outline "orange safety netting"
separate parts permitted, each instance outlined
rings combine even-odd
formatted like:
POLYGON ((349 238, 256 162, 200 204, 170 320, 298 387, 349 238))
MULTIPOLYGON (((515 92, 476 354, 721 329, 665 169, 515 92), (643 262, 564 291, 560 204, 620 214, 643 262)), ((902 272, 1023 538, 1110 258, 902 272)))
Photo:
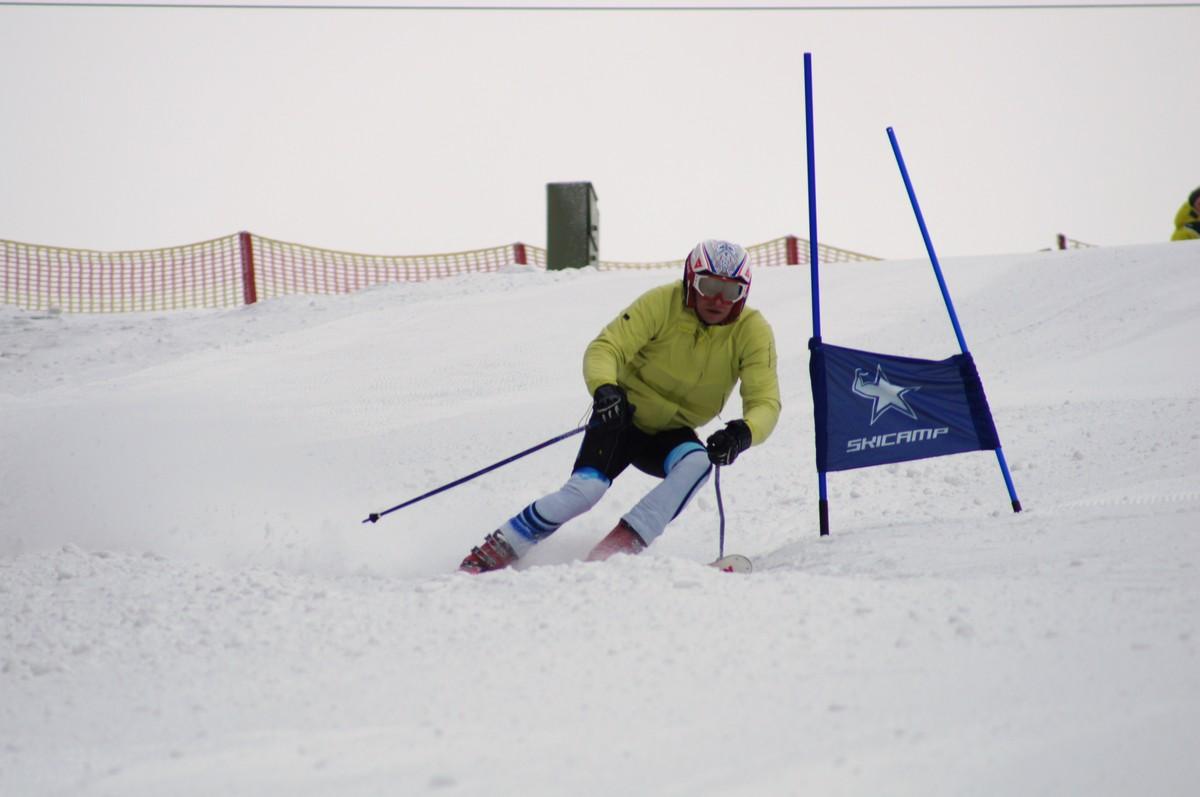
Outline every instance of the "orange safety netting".
POLYGON ((0 302, 37 310, 54 309, 73 312, 125 312, 185 308, 233 306, 244 302, 242 260, 237 234, 209 241, 164 249, 109 252, 61 248, 0 240, 0 302))
MULTIPOLYGON (((56 309, 71 312, 127 312, 189 308, 230 307, 291 294, 341 294, 382 283, 420 281, 471 273, 493 272, 515 264, 545 269, 546 249, 517 243, 461 252, 420 255, 371 255, 331 250, 275 240, 244 232, 213 240, 165 249, 108 252, 54 247, 0 240, 0 302, 34 310, 56 309)), ((809 263, 809 242, 790 235, 748 247, 755 266, 799 265, 809 263)), ((865 261, 877 258, 821 244, 819 254, 822 262, 865 261)), ((649 263, 600 261, 599 270, 681 267, 682 260, 649 263)))

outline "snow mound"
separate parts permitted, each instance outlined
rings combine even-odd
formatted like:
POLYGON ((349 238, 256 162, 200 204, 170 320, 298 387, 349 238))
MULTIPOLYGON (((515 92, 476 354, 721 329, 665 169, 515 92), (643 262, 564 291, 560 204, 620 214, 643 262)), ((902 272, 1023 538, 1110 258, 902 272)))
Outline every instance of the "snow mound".
MULTIPOLYGON (((596 564, 579 560, 652 481, 637 472, 622 476, 598 507, 537 548, 516 570, 474 578, 451 572, 466 551, 513 512, 566 478, 578 439, 550 448, 454 490, 364 526, 362 518, 577 426, 590 404, 579 373, 582 348, 637 293, 677 277, 667 272, 539 272, 525 268, 333 297, 295 297, 227 311, 87 316, 0 309, 0 792, 7 794, 690 794, 1180 794, 1199 781, 1200 493, 1194 458, 1200 435, 1198 245, 1164 244, 948 260, 943 265, 1026 511, 1012 514, 994 456, 986 452, 830 475, 833 536, 817 537, 807 348, 810 275, 802 268, 759 269, 751 299, 775 327, 785 408, 775 435, 722 473, 729 550, 755 558, 755 574, 735 577, 702 566, 716 555, 716 502, 709 487, 644 556, 596 564)), ((823 337, 832 343, 914 356, 946 357, 958 349, 927 262, 838 263, 822 271, 823 337)))

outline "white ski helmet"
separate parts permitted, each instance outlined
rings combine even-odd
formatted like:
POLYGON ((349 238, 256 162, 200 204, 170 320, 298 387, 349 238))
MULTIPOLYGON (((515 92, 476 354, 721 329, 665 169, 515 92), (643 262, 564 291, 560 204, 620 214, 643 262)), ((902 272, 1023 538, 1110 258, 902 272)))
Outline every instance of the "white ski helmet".
POLYGON ((685 259, 683 275, 686 307, 694 308, 697 294, 702 292, 698 287, 699 281, 706 276, 716 277, 723 281, 731 281, 741 287, 733 301, 733 307, 724 324, 733 322, 742 312, 750 288, 752 276, 748 254, 742 246, 725 241, 710 239, 699 243, 685 259))

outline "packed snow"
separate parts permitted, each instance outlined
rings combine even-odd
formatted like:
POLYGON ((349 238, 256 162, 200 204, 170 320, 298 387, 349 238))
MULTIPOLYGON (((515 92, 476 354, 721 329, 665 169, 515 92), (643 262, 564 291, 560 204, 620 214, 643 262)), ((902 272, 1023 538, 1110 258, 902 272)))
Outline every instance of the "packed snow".
MULTIPOLYGON (((578 437, 367 525, 364 518, 580 425, 590 404, 581 376, 581 351, 602 325, 644 290, 679 277, 676 273, 510 270, 331 297, 298 296, 232 310, 102 316, 0 309, 0 793, 7 795, 1048 795, 1192 795, 1200 776, 1200 243, 945 259, 946 277, 985 386, 1025 512, 1013 514, 994 454, 984 452, 829 475, 832 535, 819 537, 806 341, 812 332, 807 268, 759 269, 750 298, 776 330, 785 411, 773 436, 722 471, 728 550, 752 557, 756 572, 731 576, 704 565, 717 555, 719 518, 712 483, 644 555, 591 564, 580 559, 654 481, 630 469, 592 512, 566 526, 513 570, 474 577, 454 572, 461 557, 507 517, 567 478, 578 437)), ((839 345, 935 359, 958 352, 928 261, 831 264, 822 270, 823 338, 839 345)), ((736 393, 723 419, 739 417, 736 393)))

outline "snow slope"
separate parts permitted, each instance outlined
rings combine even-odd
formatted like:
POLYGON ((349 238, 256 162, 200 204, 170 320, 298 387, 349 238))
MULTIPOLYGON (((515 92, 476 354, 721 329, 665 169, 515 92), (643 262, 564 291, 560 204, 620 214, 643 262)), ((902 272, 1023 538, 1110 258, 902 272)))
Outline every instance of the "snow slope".
MULTIPOLYGON (((717 509, 710 486, 646 554, 594 565, 578 560, 653 481, 631 470, 594 510, 536 549, 517 571, 470 577, 452 572, 462 555, 502 520, 567 477, 577 437, 369 526, 362 518, 578 425, 590 404, 580 377, 581 348, 624 304, 675 273, 510 272, 383 288, 346 297, 297 297, 235 310, 98 317, 0 309, 0 793, 7 795, 793 795, 1187 795, 1200 779, 1200 480, 1200 245, 1178 243, 946 261, 946 276, 987 390, 1025 512, 1012 514, 993 454, 979 453, 830 475, 833 535, 818 538, 806 343, 811 327, 807 269, 760 269, 751 298, 776 328, 785 408, 775 435, 722 473, 729 549, 756 559, 754 575, 726 576, 700 564, 716 555, 717 509)), ((926 261, 831 265, 822 272, 824 337, 833 343, 915 356, 944 357, 958 350, 926 261)))

